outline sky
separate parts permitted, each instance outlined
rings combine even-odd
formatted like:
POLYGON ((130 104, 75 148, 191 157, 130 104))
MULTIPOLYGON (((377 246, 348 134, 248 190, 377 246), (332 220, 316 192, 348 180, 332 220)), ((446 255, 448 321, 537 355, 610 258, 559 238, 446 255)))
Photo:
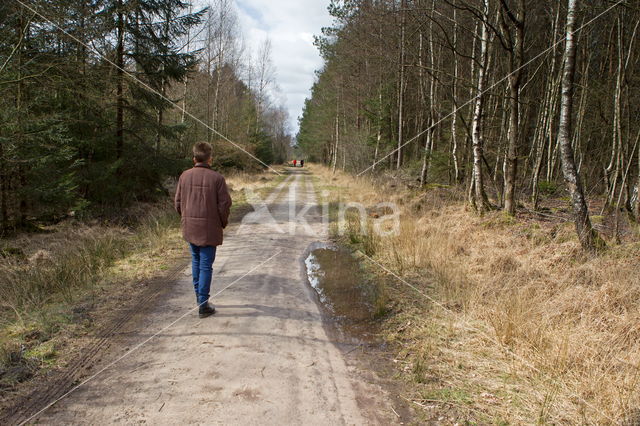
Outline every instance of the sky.
POLYGON ((290 115, 291 132, 295 135, 298 129, 297 119, 301 114, 305 99, 310 96, 310 90, 315 80, 315 71, 321 68, 322 60, 317 49, 313 44, 313 36, 321 34, 321 28, 329 25, 332 20, 327 10, 329 0, 236 0, 237 11, 247 47, 255 52, 268 36, 272 44, 272 58, 276 71, 276 81, 281 91, 290 115))

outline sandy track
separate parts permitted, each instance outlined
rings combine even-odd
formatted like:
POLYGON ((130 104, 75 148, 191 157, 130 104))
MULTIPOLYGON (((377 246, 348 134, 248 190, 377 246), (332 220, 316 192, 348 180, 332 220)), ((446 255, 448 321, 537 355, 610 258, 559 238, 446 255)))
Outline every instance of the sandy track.
MULTIPOLYGON (((265 201, 269 207, 247 216, 242 223, 227 230, 225 244, 218 250, 212 294, 237 281, 213 301, 219 311, 214 317, 199 320, 195 311, 43 413, 36 422, 44 424, 98 424, 113 423, 136 424, 336 424, 388 424, 393 422, 392 410, 382 388, 363 379, 357 369, 348 366, 339 348, 326 333, 314 295, 307 285, 302 258, 310 244, 321 239, 321 216, 310 179, 302 171, 294 171, 265 201), (301 214, 311 226, 307 227, 290 219, 301 214)), ((189 270, 185 270, 165 299, 159 302, 125 341, 132 348, 177 319, 195 304, 189 270)))

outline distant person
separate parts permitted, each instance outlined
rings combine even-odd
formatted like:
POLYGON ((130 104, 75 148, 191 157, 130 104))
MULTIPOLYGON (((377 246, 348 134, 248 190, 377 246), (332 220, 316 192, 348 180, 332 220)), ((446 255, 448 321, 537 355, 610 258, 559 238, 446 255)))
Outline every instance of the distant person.
POLYGON ((199 309, 199 318, 205 318, 214 314, 216 309, 209 303, 212 275, 212 266, 216 255, 217 247, 223 243, 223 229, 227 226, 232 202, 224 177, 211 169, 212 159, 212 148, 210 144, 205 142, 199 142, 193 148, 193 157, 194 167, 184 172, 180 177, 175 196, 175 209, 181 216, 181 226, 184 239, 189 243, 192 256, 192 267, 193 283, 199 309))
POLYGON ((297 160, 294 159, 293 162, 293 166, 294 168, 297 167, 297 160))
POLYGON ((304 160, 301 160, 300 162, 300 166, 301 168, 304 167, 304 160))

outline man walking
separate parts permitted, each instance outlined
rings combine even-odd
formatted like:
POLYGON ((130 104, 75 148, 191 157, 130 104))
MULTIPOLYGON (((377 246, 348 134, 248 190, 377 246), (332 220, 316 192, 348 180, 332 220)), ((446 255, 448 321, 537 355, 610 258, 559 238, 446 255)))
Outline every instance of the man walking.
POLYGON ((175 196, 175 209, 181 216, 181 226, 184 239, 189 243, 192 256, 192 265, 193 283, 199 308, 199 317, 204 318, 215 314, 215 308, 208 303, 212 278, 212 266, 215 259, 217 246, 222 245, 223 241, 223 229, 227 226, 232 202, 223 176, 211 169, 212 159, 212 148, 210 144, 205 142, 199 142, 193 148, 193 155, 194 167, 184 172, 180 177, 175 196))

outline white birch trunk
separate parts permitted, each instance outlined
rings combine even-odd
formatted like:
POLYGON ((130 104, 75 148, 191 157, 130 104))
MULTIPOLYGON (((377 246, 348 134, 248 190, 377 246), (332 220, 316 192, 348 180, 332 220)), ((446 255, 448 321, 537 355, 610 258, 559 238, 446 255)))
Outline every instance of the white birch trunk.
POLYGON ((574 30, 576 18, 576 6, 577 0, 568 0, 563 76, 561 85, 562 93, 558 135, 558 143, 561 154, 562 168, 563 174, 571 196, 575 219, 576 231, 583 249, 589 251, 594 251, 603 244, 593 229, 591 223, 581 181, 577 171, 571 141, 572 116, 573 112, 573 98, 576 55, 576 47, 574 30))

